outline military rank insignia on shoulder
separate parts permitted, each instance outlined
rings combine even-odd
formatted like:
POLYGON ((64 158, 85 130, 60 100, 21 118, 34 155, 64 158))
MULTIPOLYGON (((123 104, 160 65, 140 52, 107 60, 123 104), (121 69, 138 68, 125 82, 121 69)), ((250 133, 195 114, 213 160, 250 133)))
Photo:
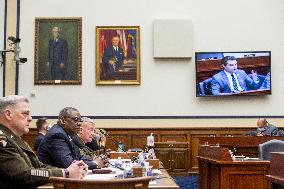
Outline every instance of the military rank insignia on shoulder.
POLYGON ((49 177, 49 172, 47 170, 37 169, 31 169, 31 174, 32 176, 43 177, 49 177))
POLYGON ((6 139, 7 140, 6 134, 5 136, 4 134, 0 129, 0 146, 6 147, 7 143, 6 139))

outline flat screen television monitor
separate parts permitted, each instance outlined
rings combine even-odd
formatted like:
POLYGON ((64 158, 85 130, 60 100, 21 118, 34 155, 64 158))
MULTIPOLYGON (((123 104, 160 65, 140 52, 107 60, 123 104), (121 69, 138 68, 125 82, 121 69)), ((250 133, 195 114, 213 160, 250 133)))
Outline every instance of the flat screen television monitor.
POLYGON ((196 74, 196 97, 217 96, 236 96, 259 95, 271 95, 271 51, 248 51, 244 52, 195 52, 196 74))

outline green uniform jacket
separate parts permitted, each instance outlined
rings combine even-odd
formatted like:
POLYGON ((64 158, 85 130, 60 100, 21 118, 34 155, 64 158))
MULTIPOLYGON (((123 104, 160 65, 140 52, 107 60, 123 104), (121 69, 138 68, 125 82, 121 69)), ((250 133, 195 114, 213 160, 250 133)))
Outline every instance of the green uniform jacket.
POLYGON ((38 160, 38 158, 29 145, 21 138, 12 133, 9 129, 0 124, 0 187, 2 189, 33 189, 40 185, 46 184, 48 182, 48 178, 51 176, 63 177, 63 170, 58 168, 53 167, 48 165, 45 165, 38 160))
POLYGON ((91 149, 85 145, 85 144, 81 138, 78 135, 74 135, 72 139, 73 139, 74 144, 79 148, 80 152, 80 154, 81 156, 92 160, 97 157, 97 156, 96 152, 91 149))

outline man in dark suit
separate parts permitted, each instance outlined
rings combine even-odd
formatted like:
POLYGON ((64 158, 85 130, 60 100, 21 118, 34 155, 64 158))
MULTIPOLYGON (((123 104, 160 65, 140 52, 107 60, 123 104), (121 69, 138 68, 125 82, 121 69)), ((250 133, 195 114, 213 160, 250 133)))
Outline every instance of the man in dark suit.
POLYGON ((77 134, 80 129, 81 116, 78 110, 74 108, 70 107, 66 107, 60 111, 58 120, 57 124, 53 125, 51 129, 47 133, 41 143, 38 149, 37 153, 40 160, 44 163, 62 168, 66 168, 75 160, 83 160, 89 167, 91 169, 97 168, 97 163, 89 159, 82 157, 80 154, 79 148, 74 144, 72 140, 72 136, 77 134))
POLYGON ((38 130, 38 134, 36 138, 35 137, 35 141, 34 150, 37 151, 37 150, 39 146, 39 145, 47 132, 49 128, 49 123, 48 125, 47 118, 45 117, 41 117, 43 118, 39 118, 36 123, 37 128, 38 130))
POLYGON ((222 66, 224 70, 216 74, 212 77, 211 88, 212 86, 212 95, 219 95, 231 93, 237 93, 243 91, 247 91, 250 89, 257 89, 261 87, 261 82, 259 82, 258 77, 256 72, 252 70, 252 78, 247 75, 244 70, 237 69, 237 61, 235 57, 233 56, 225 56, 221 61, 222 66))
POLYGON ((119 36, 113 36, 111 40, 112 44, 112 45, 106 48, 103 55, 102 60, 102 62, 105 68, 108 70, 106 74, 109 74, 110 71, 114 69, 114 71, 118 71, 122 66, 122 65, 126 63, 125 56, 122 48, 119 47, 119 43, 120 41, 119 36), (114 64, 111 62, 114 61, 114 64))
POLYGON ((88 167, 84 162, 78 161, 74 162, 66 169, 62 169, 43 164, 39 161, 36 155, 31 148, 21 137, 23 134, 27 134, 29 130, 29 124, 32 120, 30 113, 29 102, 25 97, 14 95, 0 98, 0 176, 1 174, 0 183, 0 189, 34 189, 38 186, 48 183, 48 179, 50 176, 63 177, 67 177, 79 179, 83 178, 87 173, 88 167))
POLYGON ((48 52, 48 63, 50 70, 51 76, 51 80, 62 80, 66 79, 66 72, 68 56, 68 45, 67 41, 61 38, 60 39, 60 35, 61 29, 58 27, 54 27, 52 30, 53 39, 49 39, 48 52))

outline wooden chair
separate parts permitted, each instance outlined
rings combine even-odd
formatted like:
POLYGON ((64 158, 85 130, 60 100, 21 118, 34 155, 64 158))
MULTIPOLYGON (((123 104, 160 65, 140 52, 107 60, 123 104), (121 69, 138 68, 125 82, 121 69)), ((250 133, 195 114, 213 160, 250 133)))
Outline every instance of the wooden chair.
POLYGON ((50 177, 50 182, 54 184, 53 185, 54 189, 118 189, 116 188, 123 189, 148 189, 149 182, 151 179, 151 177, 142 177, 132 178, 122 179, 102 180, 82 180, 66 178, 58 177, 50 177))

